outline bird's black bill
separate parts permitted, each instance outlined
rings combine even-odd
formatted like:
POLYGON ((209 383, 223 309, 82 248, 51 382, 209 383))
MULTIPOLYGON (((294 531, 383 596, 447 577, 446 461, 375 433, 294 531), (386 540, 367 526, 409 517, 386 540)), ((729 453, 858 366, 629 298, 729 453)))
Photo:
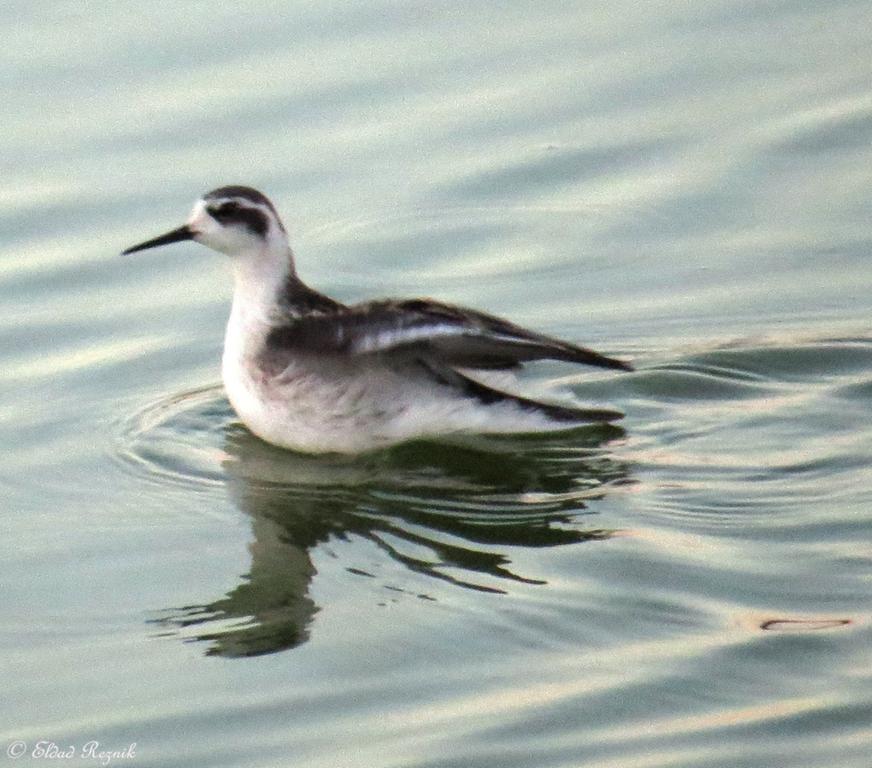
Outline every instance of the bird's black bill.
POLYGON ((133 246, 122 251, 122 255, 130 254, 139 251, 169 244, 181 241, 193 239, 194 234, 188 226, 185 225, 167 233, 152 239, 133 246))

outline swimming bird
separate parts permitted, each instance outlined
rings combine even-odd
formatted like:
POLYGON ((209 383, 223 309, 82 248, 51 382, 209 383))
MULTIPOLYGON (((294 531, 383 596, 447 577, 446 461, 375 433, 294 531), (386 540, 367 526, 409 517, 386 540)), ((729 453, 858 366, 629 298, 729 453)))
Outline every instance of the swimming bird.
POLYGON ((268 443, 307 453, 358 453, 413 439, 463 433, 499 433, 548 431, 621 419, 621 412, 546 403, 489 386, 483 379, 491 372, 516 369, 528 361, 550 359, 626 371, 632 366, 577 345, 528 330, 493 315, 429 299, 382 300, 346 305, 312 289, 298 277, 285 226, 267 196, 248 186, 223 186, 199 198, 184 226, 126 249, 124 255, 189 239, 230 256, 235 285, 222 358, 222 376, 228 399, 245 426, 268 443))

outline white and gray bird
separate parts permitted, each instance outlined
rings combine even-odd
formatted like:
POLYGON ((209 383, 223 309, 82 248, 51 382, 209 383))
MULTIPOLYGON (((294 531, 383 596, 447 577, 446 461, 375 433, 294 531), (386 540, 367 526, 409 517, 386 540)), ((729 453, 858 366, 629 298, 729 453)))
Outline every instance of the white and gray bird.
POLYGON ((271 201, 259 191, 246 186, 224 186, 198 199, 186 224, 170 232, 124 250, 124 254, 190 239, 230 256, 236 283, 223 351, 222 374, 227 395, 238 416, 252 432, 271 444, 308 453, 368 451, 410 439, 464 433, 513 433, 551 431, 622 418, 620 411, 587 409, 541 402, 494 388, 479 380, 489 372, 515 369, 531 360, 550 359, 630 371, 631 365, 572 344, 527 330, 491 315, 427 299, 384 300, 345 305, 308 287, 297 275, 286 231, 271 201))

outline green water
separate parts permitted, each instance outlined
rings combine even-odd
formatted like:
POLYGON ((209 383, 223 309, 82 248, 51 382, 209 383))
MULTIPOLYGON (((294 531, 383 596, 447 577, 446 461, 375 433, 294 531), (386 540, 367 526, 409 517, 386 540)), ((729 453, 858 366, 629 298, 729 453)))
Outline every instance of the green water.
POLYGON ((872 13, 867 3, 718 3, 517 3, 507 6, 406 3, 6 3, 0 10, 4 26, 0 222, 0 489, 2 493, 2 744, 8 765, 96 765, 84 745, 134 753, 110 759, 112 766, 524 767, 870 766, 872 751, 872 418, 872 235, 872 13), (535 393, 608 404, 628 414, 620 428, 593 428, 553 437, 417 443, 358 458, 306 457, 266 447, 238 424, 220 389, 218 365, 231 288, 224 258, 190 243, 122 259, 120 249, 181 223, 198 194, 225 183, 247 183, 269 193, 289 225, 302 276, 315 287, 345 300, 417 294, 475 306, 635 362, 637 373, 621 376, 544 363, 524 375, 535 393), (45 756, 51 742, 71 758, 45 756))

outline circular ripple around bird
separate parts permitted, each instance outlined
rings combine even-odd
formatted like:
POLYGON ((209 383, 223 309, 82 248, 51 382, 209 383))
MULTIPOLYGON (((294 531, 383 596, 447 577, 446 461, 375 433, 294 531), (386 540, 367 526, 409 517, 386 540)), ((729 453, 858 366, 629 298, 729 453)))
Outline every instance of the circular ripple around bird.
POLYGON ((123 465, 154 483, 204 487, 218 486, 223 483, 224 473, 222 469, 224 437, 228 426, 236 420, 219 384, 170 395, 150 403, 130 416, 122 425, 118 455, 123 465))

